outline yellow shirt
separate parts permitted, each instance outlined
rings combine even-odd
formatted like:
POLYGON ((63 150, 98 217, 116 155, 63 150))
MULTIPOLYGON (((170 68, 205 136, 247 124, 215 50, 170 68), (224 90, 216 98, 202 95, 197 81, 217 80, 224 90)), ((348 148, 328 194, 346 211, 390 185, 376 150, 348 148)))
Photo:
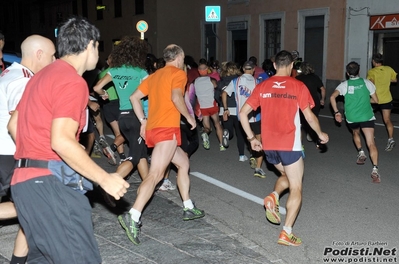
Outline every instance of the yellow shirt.
POLYGON ((388 103, 392 101, 392 96, 390 91, 390 87, 391 81, 396 79, 397 74, 391 67, 382 65, 383 66, 378 66, 368 71, 367 78, 368 79, 373 81, 376 87, 376 92, 379 102, 379 104, 383 104, 388 103))

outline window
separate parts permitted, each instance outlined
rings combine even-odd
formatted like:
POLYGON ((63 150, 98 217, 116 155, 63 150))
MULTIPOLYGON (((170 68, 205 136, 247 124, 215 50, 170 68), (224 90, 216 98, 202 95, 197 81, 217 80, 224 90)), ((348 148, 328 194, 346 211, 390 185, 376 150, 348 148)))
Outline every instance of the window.
POLYGON ((136 15, 140 14, 144 14, 144 0, 135 0, 135 13, 136 15))
MULTIPOLYGON (((103 20, 103 9, 97 9, 97 20, 103 20)), ((96 0, 96 6, 101 6, 103 5, 102 0, 96 0)))
POLYGON ((82 16, 86 18, 88 18, 88 5, 87 0, 82 0, 82 16))
POLYGON ((217 38, 215 26, 215 23, 211 23, 209 24, 205 24, 204 32, 205 34, 205 53, 203 57, 204 57, 208 60, 212 59, 210 58, 216 59, 216 47, 217 49, 216 42, 217 38))
POLYGON ((72 3, 72 14, 76 16, 78 15, 78 5, 77 0, 73 0, 72 3))
POLYGON ((281 49, 281 19, 270 19, 268 20, 264 20, 265 24, 265 40, 264 44, 265 54, 265 58, 270 58, 280 51, 281 49))
POLYGON ((45 11, 44 6, 43 4, 39 4, 39 22, 41 26, 44 26, 46 21, 45 18, 45 11))
POLYGON ((114 0, 114 7, 115 17, 122 17, 122 1, 120 0, 114 0))

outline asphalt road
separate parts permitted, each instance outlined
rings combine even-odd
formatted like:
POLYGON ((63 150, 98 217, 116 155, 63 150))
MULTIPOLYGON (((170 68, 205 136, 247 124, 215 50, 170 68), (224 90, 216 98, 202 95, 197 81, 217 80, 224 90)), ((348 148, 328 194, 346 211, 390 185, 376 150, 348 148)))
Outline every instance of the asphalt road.
MULTIPOLYGON (((191 197, 198 207, 206 211, 206 217, 195 222, 180 222, 181 199, 177 191, 162 192, 157 194, 143 214, 143 246, 137 247, 129 243, 117 222, 115 212, 107 209, 101 204, 94 203, 93 218, 96 233, 104 263, 194 263, 235 263, 333 263, 333 258, 341 258, 341 263, 378 263, 384 259, 389 263, 398 263, 397 250, 399 243, 397 236, 399 228, 397 205, 399 201, 398 189, 399 185, 398 169, 399 145, 390 152, 384 152, 387 136, 385 127, 381 125, 381 115, 377 113, 375 137, 379 152, 380 184, 372 184, 370 176, 372 166, 369 158, 364 165, 356 165, 356 150, 352 142, 351 134, 345 125, 337 126, 327 111, 323 110, 320 117, 320 122, 324 132, 328 133, 330 138, 327 152, 321 154, 312 143, 304 142, 306 156, 302 208, 294 227, 294 233, 304 241, 300 247, 287 247, 276 244, 282 226, 271 225, 265 218, 265 211, 262 204, 263 198, 272 191, 277 177, 270 166, 262 165, 268 176, 264 179, 255 178, 248 162, 239 162, 235 139, 230 142, 230 147, 224 152, 219 151, 215 133, 210 134, 211 150, 205 150, 201 146, 191 158, 191 197), (201 242, 187 247, 187 241, 197 238, 202 235, 201 242), (195 235, 188 234, 187 230, 195 230, 195 235), (181 245, 178 241, 183 237, 186 241, 181 245), (211 237, 208 230, 212 230, 211 237)), ((0 229, 0 263, 10 257, 16 225, 5 222, 6 226, 0 229)), ((132 188, 126 196, 127 201, 134 201, 138 180, 133 178, 132 188)), ((113 171, 115 167, 107 165, 103 158, 97 161, 109 171, 113 171)), ((395 125, 399 125, 399 115, 393 114, 392 119, 395 125)), ((280 206, 285 206, 287 193, 280 200, 280 206)), ((175 173, 171 172, 171 182, 176 182, 175 173)), ((399 131, 395 128, 397 139, 399 131)))
MULTIPOLYGON (((303 245, 299 247, 287 247, 276 244, 282 226, 271 225, 266 219, 263 206, 257 203, 256 197, 262 199, 272 191, 277 178, 276 174, 265 165, 263 167, 267 173, 267 179, 253 177, 253 171, 247 162, 243 163, 238 161, 238 153, 234 139, 225 153, 219 151, 215 133, 211 133, 211 150, 205 150, 201 146, 191 159, 191 174, 200 173, 245 192, 248 199, 242 197, 235 189, 231 192, 197 177, 192 177, 192 196, 206 212, 224 223, 226 227, 238 237, 242 236, 268 252, 271 261, 278 263, 323 263, 325 250, 345 249, 341 243, 353 245, 352 249, 359 249, 366 244, 372 251, 376 245, 382 245, 387 249, 397 248, 399 244, 397 234, 399 230, 399 213, 397 205, 399 201, 399 165, 398 161, 399 145, 390 152, 384 151, 387 139, 387 133, 381 121, 381 113, 376 113, 375 139, 379 152, 379 169, 381 176, 381 184, 372 184, 370 176, 372 165, 369 158, 364 165, 356 165, 357 152, 352 141, 351 133, 344 124, 337 126, 327 111, 323 110, 319 119, 324 132, 328 133, 330 138, 327 152, 321 154, 311 142, 304 142, 306 156, 305 161, 305 173, 303 183, 303 202, 301 210, 294 227, 294 233, 303 239, 303 245)), ((395 114, 391 117, 395 125, 399 125, 399 116, 395 114)), ((284 207, 288 193, 281 198, 280 205, 284 207)), ((398 130, 396 126, 395 131, 398 138, 398 130)), ((366 149, 365 141, 362 148, 366 149)), ((369 253, 369 257, 375 256, 369 253)))

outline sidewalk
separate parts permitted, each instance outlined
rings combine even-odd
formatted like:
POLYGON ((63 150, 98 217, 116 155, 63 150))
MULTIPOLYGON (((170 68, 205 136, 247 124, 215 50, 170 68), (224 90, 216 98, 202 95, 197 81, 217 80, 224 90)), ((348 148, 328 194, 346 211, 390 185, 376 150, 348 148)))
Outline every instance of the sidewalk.
MULTIPOLYGON (((98 242, 103 263, 113 264, 124 263, 171 263, 175 264, 182 263, 272 263, 267 258, 267 252, 253 243, 238 235, 235 231, 228 228, 208 214, 202 219, 187 221, 182 220, 182 210, 180 197, 177 191, 161 192, 157 191, 142 214, 141 244, 137 246, 130 242, 117 220, 117 215, 130 207, 136 196, 137 189, 141 181, 136 171, 128 181, 131 185, 123 200, 119 201, 116 208, 108 208, 103 201, 99 192, 95 190, 88 195, 92 203, 93 209, 93 220, 95 235, 98 242)), ((0 263, 9 263, 12 253, 14 240, 18 227, 14 220, 6 222, 0 222, 0 245, 0 263)), ((104 157, 95 161, 108 171, 114 171, 115 167, 108 165, 104 157)))

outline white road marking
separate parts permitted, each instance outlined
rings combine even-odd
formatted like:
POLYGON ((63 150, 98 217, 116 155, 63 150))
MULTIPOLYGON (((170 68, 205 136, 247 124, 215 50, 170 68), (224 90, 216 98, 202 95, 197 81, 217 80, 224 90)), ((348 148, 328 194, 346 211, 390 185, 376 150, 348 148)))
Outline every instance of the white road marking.
MULTIPOLYGON (((203 180, 221 188, 232 193, 240 196, 254 202, 263 206, 264 205, 263 198, 258 197, 246 192, 232 186, 206 175, 199 172, 190 172, 190 175, 192 175, 203 180)), ((286 209, 280 205, 279 209, 280 213, 285 215, 286 213, 286 209)))

